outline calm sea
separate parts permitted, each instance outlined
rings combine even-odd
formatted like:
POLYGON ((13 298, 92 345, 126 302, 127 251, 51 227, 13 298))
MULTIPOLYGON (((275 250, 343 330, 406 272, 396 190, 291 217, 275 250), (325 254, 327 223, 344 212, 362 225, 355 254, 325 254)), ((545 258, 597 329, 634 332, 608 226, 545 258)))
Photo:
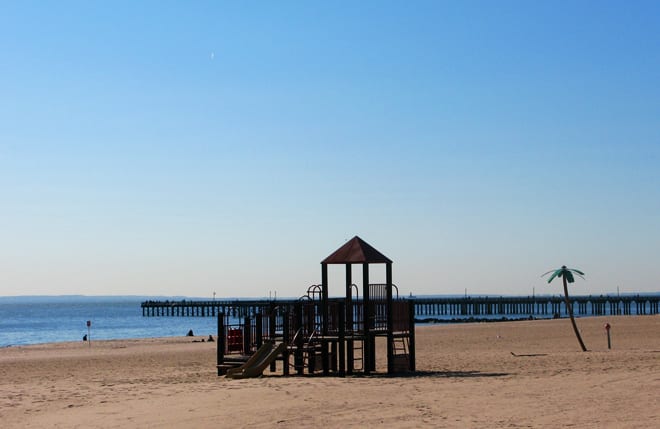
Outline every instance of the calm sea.
MULTIPOLYGON (((217 335, 217 320, 213 317, 143 317, 140 305, 145 300, 181 300, 185 297, 127 296, 121 297, 65 296, 31 297, 0 297, 0 347, 19 345, 69 341, 81 341, 83 336, 88 332, 86 322, 91 321, 91 339, 96 340, 184 336, 191 328, 196 336, 217 335)), ((419 319, 429 317, 440 320, 461 319, 469 319, 461 316, 429 316, 418 314, 419 319)), ((501 320, 502 316, 480 316, 481 319, 501 320)), ((508 315, 510 319, 529 317, 528 314, 508 315)), ((229 322, 236 323, 236 319, 229 322)))
POLYGON ((165 337, 172 336, 184 336, 191 328, 195 335, 206 336, 217 333, 217 319, 210 317, 143 317, 140 305, 142 301, 153 299, 182 299, 162 297, 109 297, 64 296, 60 297, 0 297, 0 347, 19 345, 69 341, 81 341, 83 336, 88 333, 86 322, 91 321, 90 331, 92 340, 165 337))
MULTIPOLYGON (((125 296, 100 297, 96 296, 22 296, 20 297, 0 297, 0 347, 68 341, 81 341, 84 335, 88 333, 86 322, 91 321, 90 331, 91 339, 96 340, 182 336, 192 329, 195 335, 206 337, 210 334, 217 335, 217 320, 213 317, 142 317, 141 302, 149 300, 168 300, 195 299, 184 297, 125 296)), ((450 317, 436 316, 441 319, 450 317)), ((238 323, 235 319, 229 323, 238 323)))

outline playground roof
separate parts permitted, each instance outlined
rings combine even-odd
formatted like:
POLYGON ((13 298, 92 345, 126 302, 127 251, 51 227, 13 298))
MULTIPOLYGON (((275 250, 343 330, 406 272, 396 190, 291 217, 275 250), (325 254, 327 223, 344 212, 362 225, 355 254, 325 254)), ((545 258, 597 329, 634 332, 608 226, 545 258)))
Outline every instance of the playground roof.
POLYGON ((392 261, 359 237, 355 236, 321 262, 321 264, 336 264, 359 263, 392 263, 392 261))

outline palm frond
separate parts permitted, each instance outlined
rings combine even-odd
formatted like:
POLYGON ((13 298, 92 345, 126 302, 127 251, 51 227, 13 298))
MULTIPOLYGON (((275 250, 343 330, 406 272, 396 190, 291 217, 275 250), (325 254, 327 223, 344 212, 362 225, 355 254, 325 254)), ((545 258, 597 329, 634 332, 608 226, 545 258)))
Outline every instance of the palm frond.
POLYGON ((581 271, 576 269, 570 269, 570 270, 579 276, 583 279, 585 279, 585 275, 584 272, 581 271))
POLYGON ((555 270, 548 280, 548 283, 551 283, 554 279, 556 277, 561 277, 562 271, 561 269, 557 269, 559 270, 555 270))
POLYGON ((574 283, 574 278, 573 274, 570 269, 569 271, 568 269, 563 272, 565 278, 568 283, 574 283))
POLYGON ((574 283, 575 277, 574 279, 573 273, 574 273, 583 279, 585 279, 584 275, 586 275, 581 271, 576 269, 568 268, 565 266, 561 266, 563 267, 553 270, 551 270, 543 274, 541 277, 543 277, 551 273, 552 273, 547 282, 550 283, 556 278, 560 278, 563 276, 565 276, 567 283, 574 283))

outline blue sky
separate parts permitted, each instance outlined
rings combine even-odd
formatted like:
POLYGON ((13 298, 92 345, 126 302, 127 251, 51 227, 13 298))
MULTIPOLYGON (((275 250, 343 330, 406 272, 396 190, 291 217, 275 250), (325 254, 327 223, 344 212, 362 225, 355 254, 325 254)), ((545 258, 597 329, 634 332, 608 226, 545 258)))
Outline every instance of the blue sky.
MULTIPOLYGON (((660 5, 656 2, 509 1, 421 2, 81 2, 7 2, 0 10, 0 294, 118 294, 212 296, 298 296, 320 279, 320 261, 356 234, 394 260, 394 280, 402 294, 536 294, 561 292, 560 284, 546 285, 541 273, 564 264, 584 270, 588 279, 573 286, 574 293, 659 292, 660 203, 660 5)), ((342 267, 330 271, 331 294, 341 294, 342 267)), ((371 278, 381 281, 385 270, 375 266, 371 278)))

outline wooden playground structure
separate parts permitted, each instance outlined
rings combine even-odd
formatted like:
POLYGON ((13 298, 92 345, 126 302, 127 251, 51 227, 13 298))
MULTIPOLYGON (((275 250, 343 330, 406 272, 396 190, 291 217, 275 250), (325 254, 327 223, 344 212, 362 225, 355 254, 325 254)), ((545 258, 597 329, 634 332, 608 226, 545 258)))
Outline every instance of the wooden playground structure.
POLYGON ((261 375, 266 368, 276 372, 278 362, 282 362, 283 375, 321 374, 342 376, 359 373, 368 374, 376 371, 376 338, 386 337, 387 349, 387 373, 415 372, 414 304, 406 299, 399 299, 396 287, 392 282, 392 261, 360 238, 355 236, 321 262, 321 284, 312 285, 300 299, 294 302, 279 303, 275 300, 257 309, 237 324, 230 324, 228 315, 218 313, 217 373, 232 378, 247 378, 261 375), (345 264, 345 298, 330 298, 328 291, 328 267, 332 264, 345 264), (370 264, 385 264, 385 284, 370 284, 369 269, 370 264), (352 270, 354 263, 362 266, 362 289, 354 284, 352 270))

